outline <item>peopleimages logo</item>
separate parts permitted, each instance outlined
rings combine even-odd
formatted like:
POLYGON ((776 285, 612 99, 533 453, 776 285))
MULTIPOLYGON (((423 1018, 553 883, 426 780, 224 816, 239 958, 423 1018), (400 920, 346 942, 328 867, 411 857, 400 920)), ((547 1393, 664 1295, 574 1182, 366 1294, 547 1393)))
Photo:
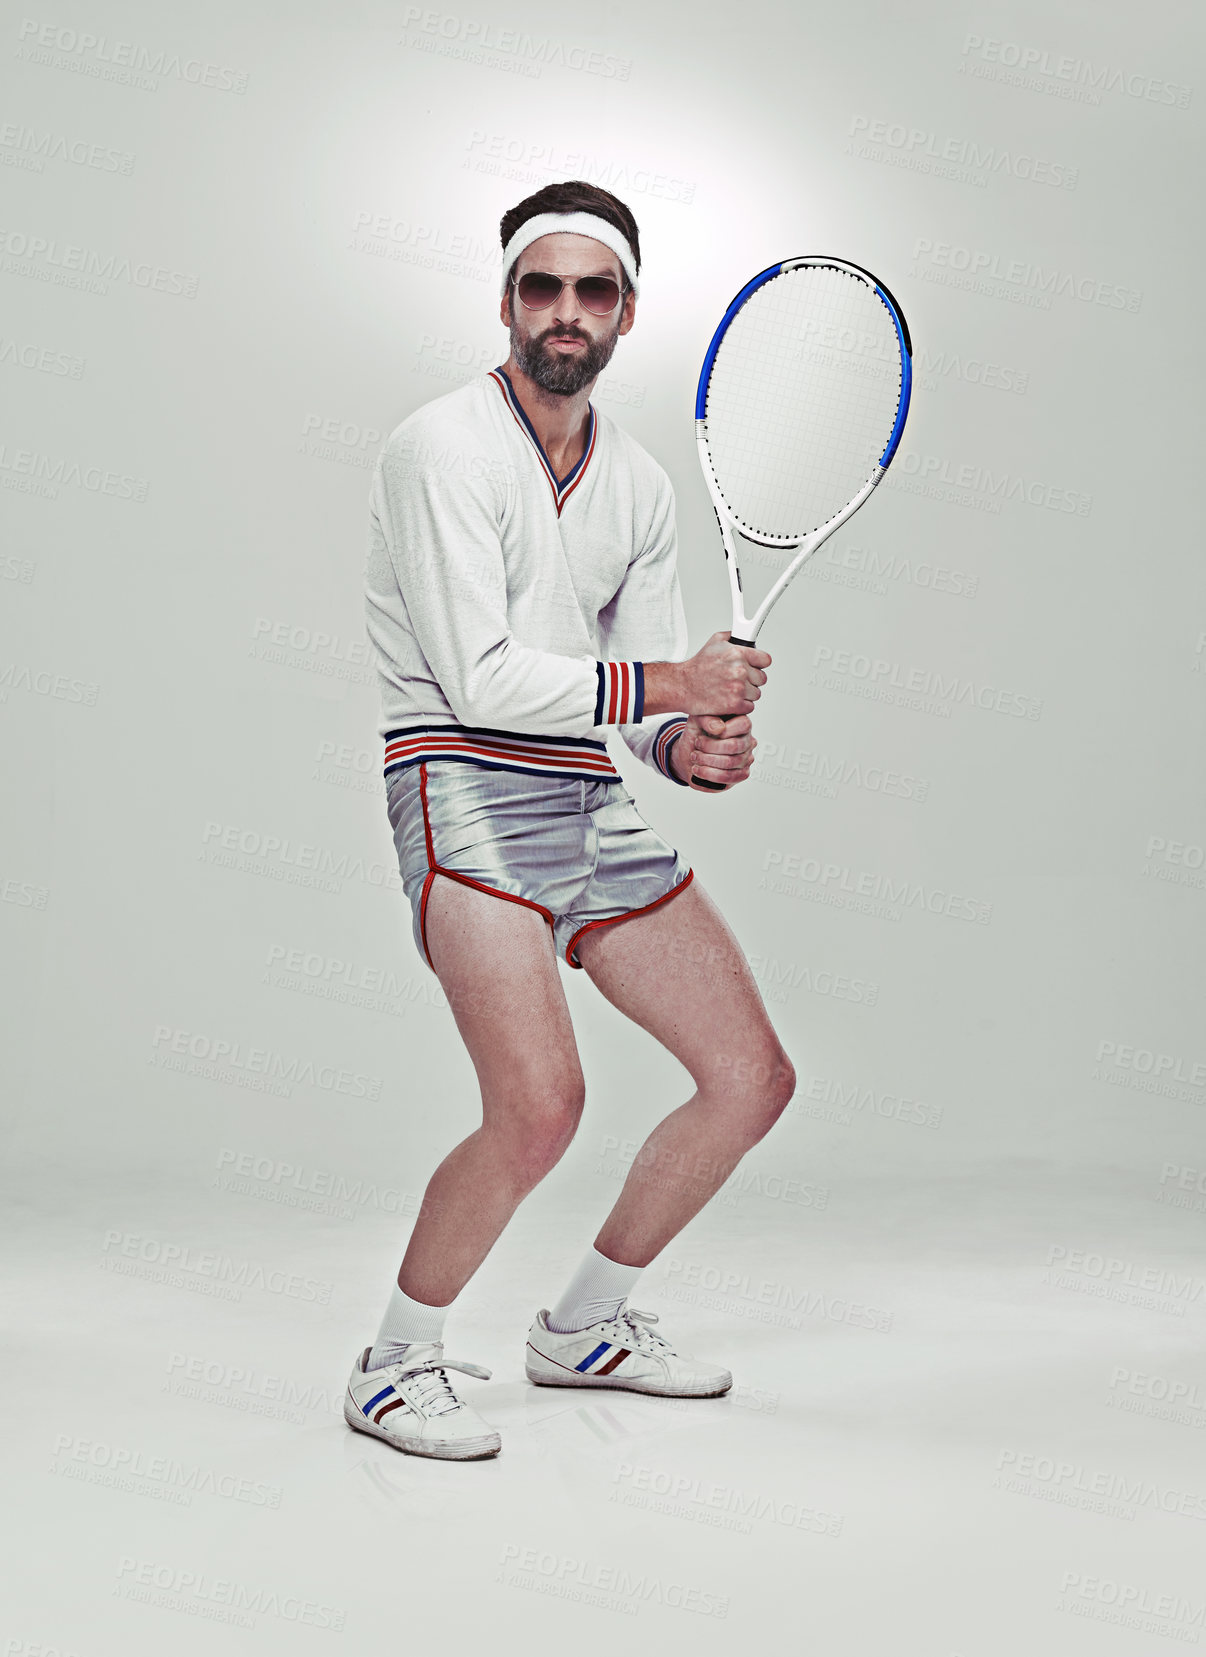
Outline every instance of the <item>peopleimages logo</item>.
MULTIPOLYGON (((650 168, 580 150, 566 150, 557 144, 474 129, 466 148, 470 152, 465 164, 493 162, 495 171, 502 171, 502 162, 530 170, 533 179, 551 177, 581 180, 625 196, 633 193, 650 195, 665 201, 691 205, 697 184, 650 168)), ((480 165, 475 170, 490 170, 480 165)))
MULTIPOLYGON (((808 560, 801 573, 803 579, 882 596, 889 593, 888 582, 898 582, 928 592, 971 599, 978 593, 979 577, 946 566, 889 554, 880 554, 868 548, 850 547, 834 549, 830 542, 823 551, 808 560)), ((766 556, 754 560, 778 571, 785 567, 786 559, 766 556)), ((931 498, 943 493, 911 483, 908 492, 925 494, 931 498)), ((971 503, 947 490, 945 496, 956 504, 966 505, 971 503)))
POLYGON ((466 278, 485 284, 497 281, 499 267, 499 249, 495 243, 463 231, 362 210, 355 215, 349 250, 466 278))
POLYGON ((1045 482, 1040 479, 993 469, 978 462, 955 462, 948 458, 906 449, 899 453, 887 480, 894 485, 907 477, 985 496, 995 503, 990 510, 997 512, 1002 501, 1018 501, 1047 510, 1089 516, 1093 498, 1088 494, 1045 482))
POLYGON ((163 1562, 122 1555, 118 1565, 114 1590, 120 1597, 175 1610, 207 1620, 233 1623, 237 1626, 255 1627, 255 1616, 274 1616, 285 1621, 341 1633, 346 1627, 346 1609, 260 1585, 209 1575, 205 1571, 173 1566, 163 1562))
MULTIPOLYGON (((625 1179, 634 1163, 645 1171, 647 1183, 661 1189, 679 1189, 693 1181, 720 1181, 716 1193, 720 1201, 733 1207, 742 1195, 757 1195, 767 1199, 820 1210, 828 1206, 829 1190, 776 1170, 768 1172, 744 1164, 731 1172, 726 1162, 702 1156, 691 1158, 676 1150, 648 1152, 636 1138, 622 1139, 607 1134, 600 1143, 601 1156, 616 1155, 617 1162, 597 1165, 595 1173, 625 1179)), ((765 1082, 768 1073, 762 1065, 753 1067, 744 1059, 735 1060, 729 1055, 720 1055, 720 1067, 739 1081, 765 1082)))
POLYGON ((61 487, 73 487, 100 494, 141 502, 146 500, 150 485, 148 480, 117 473, 107 468, 58 455, 48 455, 32 449, 10 447, 0 442, 0 486, 56 498, 61 487))
POLYGON ((59 1476, 101 1484, 190 1506, 194 1494, 206 1494, 247 1503, 254 1506, 280 1507, 282 1487, 197 1463, 183 1463, 170 1456, 145 1453, 142 1449, 59 1433, 54 1440, 50 1471, 59 1476))
POLYGON ((532 36, 514 28, 498 28, 495 24, 412 5, 403 14, 403 28, 417 31, 397 42, 428 52, 538 78, 543 68, 554 67, 592 74, 605 79, 629 80, 632 64, 631 59, 543 36, 532 36))
POLYGON ((139 84, 142 90, 156 90, 156 83, 150 77, 165 77, 216 90, 244 94, 249 80, 246 72, 136 43, 25 17, 18 26, 18 59, 67 69, 96 78, 139 84))
POLYGON ((326 630, 259 617, 255 619, 248 657, 273 665, 279 665, 318 677, 340 680, 350 685, 372 685, 375 681, 375 667, 370 663, 368 642, 357 640, 346 641, 326 630))
POLYGON ((1008 259, 998 253, 926 238, 917 238, 913 247, 914 275, 924 280, 965 288, 1049 310, 1053 297, 1063 297, 1084 303, 1133 312, 1140 311, 1143 292, 1056 266, 1045 266, 1023 259, 1008 259))
POLYGON ((812 683, 819 683, 825 688, 838 688, 831 681, 845 679, 866 682, 869 686, 906 692, 910 697, 927 699, 947 717, 951 706, 966 705, 1016 718, 1038 720, 1042 715, 1043 701, 1014 691, 903 664, 857 652, 820 645, 814 651, 812 683))
POLYGON ((968 33, 962 46, 961 72, 1020 84, 1074 101, 1100 104, 1102 92, 1121 94, 1139 100, 1183 108, 1189 107, 1193 89, 1185 84, 1125 70, 1111 64, 1053 52, 1043 47, 968 33))
POLYGON ((369 860, 329 848, 247 828, 210 821, 205 824, 199 860, 218 867, 232 868, 273 879, 339 893, 345 880, 355 880, 388 890, 401 890, 401 880, 396 870, 377 860, 369 860))
POLYGON ((628 1568, 581 1557, 562 1554, 537 1546, 509 1543, 504 1547, 494 1581, 506 1585, 594 1606, 624 1615, 637 1615, 644 1605, 651 1604, 723 1619, 728 1616, 729 1598, 690 1584, 630 1572, 628 1568))
POLYGON ((1055 1607, 1062 1612, 1172 1639, 1181 1643, 1199 1643, 1206 1616, 1206 1603, 1188 1599, 1180 1595, 1155 1591, 1147 1586, 1073 1572, 1065 1572, 1061 1582, 1061 1596, 1055 1607))
POLYGON ((404 1017, 407 1004, 448 1006, 439 982, 427 973, 428 982, 412 973, 401 978, 390 968, 361 965, 315 951, 273 943, 268 949, 268 967, 261 982, 276 988, 396 1017, 404 1017))
POLYGON ((71 139, 60 133, 27 127, 18 123, 4 123, 0 128, 0 155, 6 164, 24 166, 33 171, 44 171, 46 160, 54 160, 91 169, 128 175, 133 171, 135 158, 132 153, 113 149, 107 146, 81 139, 71 139))
POLYGON ((374 467, 377 448, 385 435, 379 428, 339 418, 312 413, 305 417, 297 452, 315 458, 327 460, 368 470, 374 467))
POLYGON ((49 889, 33 882, 20 880, 0 874, 0 901, 27 908, 42 910, 46 908, 49 896, 49 889))
POLYGON ((1201 1493, 1184 1491, 1157 1483, 1142 1476, 1089 1467, 1073 1460, 1010 1448, 999 1451, 996 1474, 1013 1476, 1054 1492, 1104 1498, 1132 1511, 1119 1516, 1131 1518, 1138 1509, 1147 1508, 1206 1522, 1206 1498, 1201 1493))
POLYGON ((23 367, 30 370, 79 379, 83 378, 87 359, 54 348, 29 342, 19 343, 13 338, 0 335, 0 364, 23 367))
POLYGON ((1164 882, 1206 890, 1206 849, 1203 845, 1180 841, 1163 836, 1150 836, 1146 844, 1142 875, 1164 882))
POLYGON ((1030 372, 980 358, 947 351, 935 352, 923 347, 915 356, 914 368, 923 389, 934 390, 941 380, 951 379, 1013 394, 1025 394, 1029 388, 1030 372))
POLYGON ((7 702, 10 691, 21 690, 30 694, 50 697, 91 707, 95 705, 101 688, 98 684, 45 670, 37 670, 24 663, 7 662, 0 666, 0 706, 7 702))
POLYGON ((1171 1181, 1182 1191, 1189 1191, 1206 1196, 1206 1170, 1189 1165, 1165 1162, 1161 1168, 1160 1185, 1163 1190, 1171 1181))
POLYGON ((992 175, 1004 173, 1015 178, 1064 189, 1075 189, 1080 169, 1005 147, 965 138, 940 135, 928 129, 855 114, 850 124, 847 154, 982 187, 992 175))
POLYGON ((899 1122, 936 1129, 941 1126, 944 1108, 888 1091, 882 1091, 862 1083, 817 1076, 802 1079, 788 1109, 793 1112, 848 1125, 856 1111, 899 1122))
POLYGON ((759 1321, 799 1329, 803 1316, 814 1316, 875 1332, 891 1333, 894 1313, 844 1296, 769 1279, 752 1279, 750 1275, 673 1257, 664 1264, 661 1291, 664 1297, 749 1317, 759 1321))
POLYGON ((11 273, 52 279, 43 272, 63 272, 80 279, 67 285, 95 284, 94 292, 108 293, 108 283, 123 282, 132 286, 190 298, 196 298, 198 283, 196 275, 132 259, 128 255, 102 254, 98 249, 52 239, 25 231, 0 228, 0 253, 19 263, 8 266, 11 273))
POLYGON ((1112 1040, 1099 1042, 1096 1054, 1096 1064, 1091 1074, 1093 1080, 1195 1103, 1203 1102, 1199 1096, 1206 1085, 1206 1060, 1159 1051, 1112 1040))
POLYGON ((783 742, 766 739, 760 742, 753 778, 759 781, 797 788, 829 798, 836 798, 839 785, 856 787, 869 792, 920 803, 926 800, 930 786, 928 779, 918 778, 883 765, 871 765, 817 751, 796 748, 791 754, 783 742), (773 766, 786 777, 767 770, 773 766))
POLYGON ((1171 1378, 1142 1371, 1135 1371, 1125 1366, 1115 1366, 1111 1373, 1109 1384, 1112 1390, 1121 1389, 1126 1394, 1152 1402, 1196 1412, 1196 1425, 1206 1427, 1206 1383, 1171 1378))
POLYGON ((265 1156, 224 1146, 218 1150, 216 1184, 220 1188, 277 1199, 287 1206, 316 1206, 306 1199, 317 1199, 317 1211, 351 1219, 358 1211, 369 1210, 415 1218, 419 1211, 421 1199, 416 1193, 379 1185, 360 1176, 348 1176, 327 1170, 309 1169, 285 1159, 265 1156))
POLYGON ((264 1372, 195 1354, 173 1352, 168 1355, 165 1378, 160 1391, 240 1412, 283 1419, 301 1427, 306 1421, 306 1412, 342 1416, 343 1386, 329 1387, 300 1379, 294 1371, 279 1374, 264 1372))
POLYGON ((312 1057, 286 1057, 276 1050, 218 1036, 160 1024, 156 1026, 152 1042, 152 1062, 163 1068, 177 1068, 166 1061, 173 1055, 209 1067, 218 1079, 239 1074, 280 1083, 287 1097, 294 1084, 308 1085, 324 1091, 371 1101, 380 1100, 384 1078, 351 1071, 347 1068, 315 1062, 312 1057))
POLYGON ((1092 1296, 1140 1305, 1183 1318, 1188 1307, 1197 1306, 1206 1294, 1206 1280, 1190 1275, 1181 1275, 1172 1269, 1150 1266, 1084 1249, 1053 1245, 1049 1248, 1043 1282, 1092 1296))
POLYGON ((497 265, 500 256, 498 248, 492 239, 467 232, 453 232, 441 225, 400 218, 386 213, 376 213, 363 209, 356 212, 353 222, 353 232, 372 240, 414 247, 432 255, 468 259, 481 263, 493 262, 497 265))
POLYGON ((860 909, 859 899, 872 900, 866 908, 891 920, 899 920, 905 909, 919 909, 950 918, 987 925, 992 919, 992 903, 934 888, 909 878, 898 879, 834 862, 771 849, 765 851, 759 888, 797 896, 808 886, 837 906, 860 909))
POLYGON ((809 993, 873 1007, 878 1003, 879 985, 877 981, 841 972, 783 961, 775 957, 753 954, 748 957, 749 964, 766 1000, 785 1003, 790 992, 802 986, 809 993))
POLYGON ((686 1474, 675 1474, 667 1469, 623 1461, 612 1471, 615 1484, 611 1499, 673 1516, 739 1529, 742 1534, 749 1534, 755 1522, 766 1521, 793 1529, 837 1538, 842 1530, 845 1516, 814 1507, 796 1499, 784 1498, 686 1474), (725 1518, 737 1521, 736 1525, 723 1524, 725 1518))
POLYGON ((239 1301, 244 1289, 253 1288, 299 1300, 328 1306, 335 1285, 257 1262, 240 1260, 186 1244, 113 1230, 106 1231, 99 1266, 104 1270, 210 1294, 217 1298, 239 1301))

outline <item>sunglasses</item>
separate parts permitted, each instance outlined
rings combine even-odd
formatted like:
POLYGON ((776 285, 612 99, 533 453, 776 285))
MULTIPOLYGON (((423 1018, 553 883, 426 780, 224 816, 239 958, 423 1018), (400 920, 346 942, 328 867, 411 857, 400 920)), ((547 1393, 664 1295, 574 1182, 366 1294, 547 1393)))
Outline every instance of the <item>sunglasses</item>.
MULTIPOLYGON (((586 276, 569 282, 584 310, 596 315, 606 315, 614 309, 627 288, 627 284, 622 288, 613 278, 604 276, 586 276)), ((545 272, 529 272, 516 279, 512 278, 522 304, 528 309, 547 309, 558 299, 567 283, 560 276, 545 272)))

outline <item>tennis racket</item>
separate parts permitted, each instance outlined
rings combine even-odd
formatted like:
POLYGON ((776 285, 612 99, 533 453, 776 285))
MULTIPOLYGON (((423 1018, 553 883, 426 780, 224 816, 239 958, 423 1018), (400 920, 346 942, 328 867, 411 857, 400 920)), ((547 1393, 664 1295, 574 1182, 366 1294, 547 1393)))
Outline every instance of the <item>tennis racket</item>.
MULTIPOLYGON (((805 562, 866 500, 883 477, 897 449, 910 403, 911 345, 907 324, 895 300, 878 279, 859 266, 834 258, 810 256, 783 261, 756 275, 733 299, 707 349, 696 392, 696 430, 699 459, 721 532, 732 596, 731 642, 752 647, 766 616, 805 562), (763 548, 799 549, 750 618, 745 613, 734 533, 763 548)), ((695 776, 695 785, 719 791, 729 786, 695 776)))

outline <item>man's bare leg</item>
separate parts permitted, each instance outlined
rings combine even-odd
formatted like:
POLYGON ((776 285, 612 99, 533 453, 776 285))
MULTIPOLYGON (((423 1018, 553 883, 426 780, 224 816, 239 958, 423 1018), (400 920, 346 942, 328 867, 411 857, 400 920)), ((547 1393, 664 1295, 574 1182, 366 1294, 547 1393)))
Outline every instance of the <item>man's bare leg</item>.
POLYGON ((635 1159, 621 1193, 594 1242, 596 1251, 624 1265, 646 1266, 719 1189, 746 1152, 765 1135, 790 1100, 795 1087, 795 1072, 771 1025, 747 961, 729 926, 697 881, 655 909, 586 933, 576 949, 584 969, 608 1000, 679 1058, 697 1086, 694 1095, 653 1129, 635 1159))
POLYGON ((409 1298, 431 1306, 449 1305, 479 1267, 520 1202, 557 1162, 573 1138, 583 1107, 584 1085, 574 1034, 547 922, 535 911, 438 876, 429 895, 426 928, 431 958, 480 1082, 483 1124, 452 1150, 431 1176, 398 1276, 399 1287, 409 1298))

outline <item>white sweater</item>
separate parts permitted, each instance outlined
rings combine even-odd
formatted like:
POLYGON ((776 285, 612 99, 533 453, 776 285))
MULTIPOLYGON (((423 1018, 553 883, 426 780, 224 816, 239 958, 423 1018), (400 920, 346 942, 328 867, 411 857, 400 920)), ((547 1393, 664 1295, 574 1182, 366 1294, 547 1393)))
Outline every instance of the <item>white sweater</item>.
POLYGON ((683 713, 643 722, 643 662, 685 658, 688 636, 677 577, 673 492, 665 471, 623 429, 592 407, 584 457, 567 477, 558 481, 506 375, 498 369, 422 406, 393 430, 379 454, 372 479, 370 543, 366 568, 367 632, 378 668, 386 771, 436 756, 537 773, 616 776, 604 739, 615 726, 636 756, 668 776, 668 753, 686 720, 683 713))

